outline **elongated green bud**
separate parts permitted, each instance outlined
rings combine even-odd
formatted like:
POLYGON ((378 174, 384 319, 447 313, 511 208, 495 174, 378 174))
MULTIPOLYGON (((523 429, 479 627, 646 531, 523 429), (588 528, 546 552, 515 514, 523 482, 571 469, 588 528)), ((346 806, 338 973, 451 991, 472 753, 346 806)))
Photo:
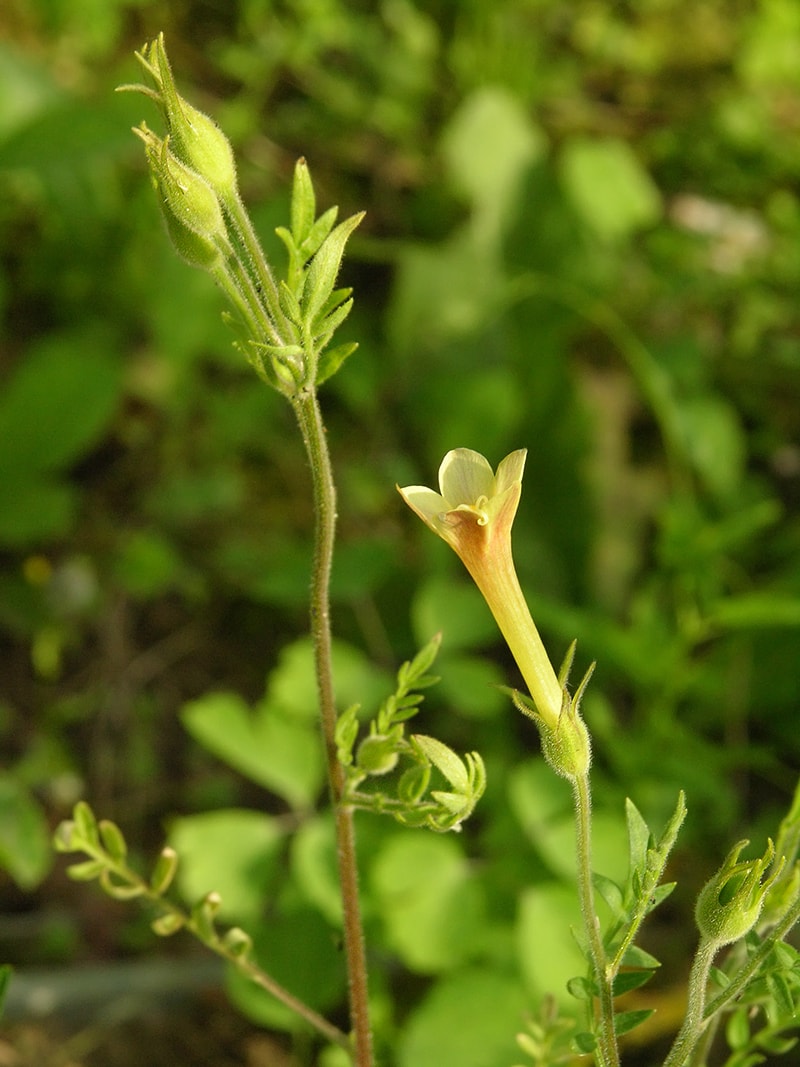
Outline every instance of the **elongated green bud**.
POLYGON ((191 265, 207 269, 216 265, 229 247, 226 224, 218 198, 207 181, 180 161, 173 152, 168 138, 161 139, 143 124, 134 130, 144 143, 150 169, 170 237, 177 251, 191 265))
POLYGON ((768 846, 763 856, 753 860, 738 861, 739 855, 748 842, 743 839, 732 849, 717 872, 702 889, 698 898, 695 911, 697 924, 703 937, 721 946, 740 939, 752 929, 758 920, 766 894, 780 873, 783 866, 783 859, 778 861, 772 874, 764 883, 761 878, 774 859, 774 847, 772 841, 768 841, 768 846))
POLYGON ((158 104, 164 116, 174 153, 183 163, 202 177, 225 204, 231 203, 238 196, 235 160, 230 142, 214 121, 178 94, 166 51, 163 32, 136 56, 157 85, 157 91, 144 89, 158 104))

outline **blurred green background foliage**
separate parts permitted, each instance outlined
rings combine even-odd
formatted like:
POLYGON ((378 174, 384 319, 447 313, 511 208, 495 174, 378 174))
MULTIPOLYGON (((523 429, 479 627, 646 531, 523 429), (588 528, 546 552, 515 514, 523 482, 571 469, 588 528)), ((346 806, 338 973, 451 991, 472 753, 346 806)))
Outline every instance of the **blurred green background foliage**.
MULTIPOLYGON (((312 1001, 324 1010, 341 1003, 343 979, 329 933, 339 918, 313 717, 314 693, 305 628, 310 538, 309 483, 287 405, 266 390, 234 350, 211 281, 179 262, 169 246, 131 124, 158 121, 143 99, 111 90, 140 76, 131 53, 163 28, 181 91, 220 122, 237 149, 242 187, 266 247, 283 263, 273 227, 285 222, 294 160, 307 157, 322 206, 367 212, 342 273, 357 302, 344 334, 361 346, 323 395, 340 492, 340 546, 333 587, 341 700, 379 704, 400 661, 441 629, 440 685, 427 696, 420 729, 484 754, 491 778, 483 805, 460 839, 407 832, 365 817, 359 823, 380 1032, 400 1067, 499 1067, 512 1061, 520 1010, 534 1006, 554 957, 574 974, 569 934, 572 849, 566 789, 537 759, 535 734, 493 685, 517 681, 487 612, 453 556, 404 511, 393 484, 430 483, 447 448, 472 446, 495 463, 514 447, 530 449, 514 545, 522 583, 556 662, 577 636, 578 672, 599 661, 583 707, 594 736, 599 870, 620 874, 622 799, 629 794, 658 827, 684 786, 690 810, 678 863, 684 886, 669 915, 687 934, 672 941, 662 1016, 670 1026, 669 982, 682 974, 693 894, 736 836, 770 833, 797 779, 800 442, 800 9, 793 0, 382 0, 175 0, 4 0, 0 20, 0 857, 6 911, 53 913, 34 938, 11 939, 3 954, 24 964, 160 951, 131 912, 104 914, 101 931, 71 913, 76 892, 51 865, 48 831, 81 795, 149 851, 165 829, 185 854, 184 890, 226 889, 226 917, 254 925, 266 957, 286 984, 313 977, 312 1001)), ((232 992, 255 1018, 282 1028, 284 1013, 237 986, 232 992)))

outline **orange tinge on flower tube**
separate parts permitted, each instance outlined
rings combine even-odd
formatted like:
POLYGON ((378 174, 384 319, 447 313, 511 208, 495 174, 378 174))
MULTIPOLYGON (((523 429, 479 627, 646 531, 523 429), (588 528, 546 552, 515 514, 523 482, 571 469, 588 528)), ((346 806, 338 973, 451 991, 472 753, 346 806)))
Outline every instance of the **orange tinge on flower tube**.
POLYGON ((450 545, 461 559, 486 601, 517 663, 543 725, 553 730, 557 728, 562 708, 563 692, 522 593, 512 558, 511 529, 521 494, 521 483, 527 450, 514 451, 501 461, 495 473, 484 456, 470 449, 459 448, 446 453, 439 470, 439 492, 423 486, 397 487, 405 501, 433 531, 450 545))

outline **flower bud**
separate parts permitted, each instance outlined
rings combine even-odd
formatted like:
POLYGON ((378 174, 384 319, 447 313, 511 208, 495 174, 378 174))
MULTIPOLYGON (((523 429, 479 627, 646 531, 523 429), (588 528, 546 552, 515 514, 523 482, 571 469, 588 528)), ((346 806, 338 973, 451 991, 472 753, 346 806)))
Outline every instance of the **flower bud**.
POLYGON ((224 203, 231 203, 237 196, 237 183, 235 162, 232 148, 228 139, 212 119, 194 107, 178 94, 164 45, 164 37, 161 33, 143 52, 139 59, 158 86, 159 92, 153 94, 164 115, 174 153, 187 166, 205 180, 224 203))
POLYGON ((554 771, 571 782, 584 776, 588 773, 591 763, 591 745, 589 732, 581 716, 568 704, 566 697, 564 710, 556 727, 552 728, 539 720, 539 726, 543 755, 554 771))
POLYGON ((562 690, 562 710, 554 726, 542 716, 534 703, 516 689, 502 689, 510 695, 516 708, 535 722, 539 730, 543 756, 557 774, 573 782, 587 774, 591 765, 591 743, 589 731, 579 712, 580 699, 588 679, 588 674, 573 698, 566 690, 562 690))
POLYGON ((755 860, 738 861, 738 856, 749 841, 743 839, 732 849, 718 871, 702 889, 698 898, 695 911, 696 921, 703 937, 720 947, 744 937, 755 925, 758 920, 766 894, 780 873, 783 866, 783 858, 778 862, 772 875, 764 883, 760 880, 774 858, 774 847, 771 839, 763 856, 755 860))
POLYGON ((217 197, 209 184, 176 157, 167 138, 161 140, 144 125, 133 130, 144 142, 151 173, 170 236, 179 254, 192 265, 208 269, 216 265, 229 245, 224 217, 217 197))
POLYGON ((381 775, 391 772, 396 766, 398 762, 398 754, 396 750, 396 742, 393 738, 378 734, 373 734, 363 739, 358 748, 356 763, 360 770, 370 775, 381 775))

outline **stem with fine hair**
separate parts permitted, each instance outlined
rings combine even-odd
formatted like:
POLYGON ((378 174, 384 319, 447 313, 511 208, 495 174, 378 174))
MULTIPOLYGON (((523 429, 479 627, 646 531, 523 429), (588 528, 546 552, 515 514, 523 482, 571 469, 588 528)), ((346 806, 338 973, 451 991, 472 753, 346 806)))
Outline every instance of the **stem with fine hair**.
POLYGON ((593 978, 597 986, 600 1016, 598 1039, 598 1061, 601 1067, 619 1067, 619 1056, 614 1021, 613 998, 608 967, 595 907, 591 863, 591 799, 588 772, 575 778, 573 786, 577 833, 577 859, 579 896, 586 931, 593 978))
POLYGON ((706 994, 711 966, 720 946, 719 941, 702 937, 690 972, 687 1005, 683 1024, 664 1062, 664 1067, 680 1067, 684 1064, 699 1040, 707 1023, 705 1012, 706 994))
POLYGON ((344 770, 338 760, 335 736, 337 715, 332 669, 329 588, 333 555, 336 519, 336 494, 324 425, 316 393, 313 389, 303 389, 291 399, 302 435, 311 469, 315 515, 314 548, 310 613, 322 731, 330 789, 334 813, 339 877, 342 895, 344 943, 347 963, 350 1011, 356 1067, 372 1067, 372 1041, 369 1017, 367 966, 359 899, 353 807, 342 803, 345 784, 344 770))

